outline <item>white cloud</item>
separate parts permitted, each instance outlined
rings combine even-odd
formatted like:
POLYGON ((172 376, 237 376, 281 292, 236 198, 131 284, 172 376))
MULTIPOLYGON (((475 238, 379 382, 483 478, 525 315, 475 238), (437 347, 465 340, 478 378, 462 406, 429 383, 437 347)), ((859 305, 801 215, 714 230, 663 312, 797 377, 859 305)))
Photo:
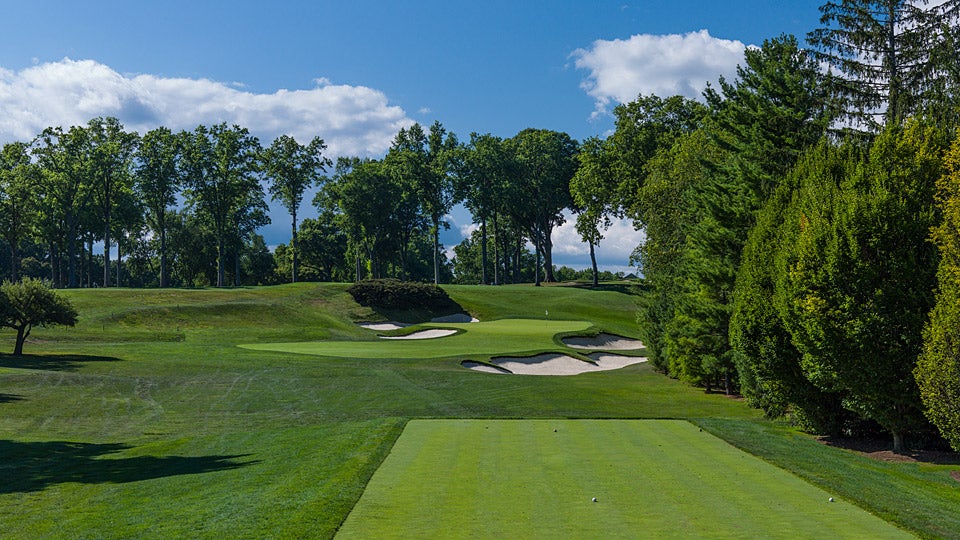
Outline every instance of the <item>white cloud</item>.
POLYGON ((225 83, 203 79, 168 78, 151 75, 123 75, 103 64, 90 60, 63 60, 30 67, 17 72, 0 68, 0 142, 31 139, 47 127, 80 125, 97 116, 116 116, 129 129, 143 132, 161 125, 177 130, 225 122, 246 127, 266 145, 280 134, 289 134, 304 143, 318 135, 327 142, 329 155, 379 155, 387 149, 397 131, 414 123, 399 106, 391 105, 381 91, 361 86, 333 85, 325 78, 314 79, 315 88, 304 90, 278 90, 270 95, 243 91, 237 83, 225 83))
POLYGON ((625 40, 597 40, 587 49, 577 49, 572 54, 576 68, 588 70, 589 74, 581 86, 595 100, 596 108, 594 116, 606 113, 612 103, 625 103, 633 100, 640 94, 654 94, 665 97, 679 94, 689 98, 698 98, 706 87, 707 81, 716 82, 721 74, 730 80, 735 74, 737 64, 742 62, 745 46, 742 42, 715 38, 706 30, 684 34, 656 35, 645 34, 635 35, 625 40))
MULTIPOLYGON (((614 220, 612 226, 603 233, 604 237, 596 248, 595 252, 599 265, 607 267, 612 266, 628 266, 629 258, 635 248, 645 240, 644 232, 635 230, 630 219, 614 220)), ((565 211, 566 223, 554 229, 552 236, 553 244, 554 264, 575 267, 582 267, 590 264, 589 253, 589 246, 581 240, 580 234, 575 231, 575 222, 576 218, 570 211, 565 211)))
POLYGON ((475 223, 467 223, 469 224, 458 225, 459 232, 462 238, 470 238, 473 233, 474 232, 480 229, 480 225, 475 223))

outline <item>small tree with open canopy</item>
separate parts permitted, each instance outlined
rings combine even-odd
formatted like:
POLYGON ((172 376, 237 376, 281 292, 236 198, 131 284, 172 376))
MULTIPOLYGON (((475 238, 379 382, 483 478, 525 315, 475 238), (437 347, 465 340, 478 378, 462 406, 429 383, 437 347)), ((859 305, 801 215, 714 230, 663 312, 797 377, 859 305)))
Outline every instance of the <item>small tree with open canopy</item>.
POLYGON ((63 325, 74 326, 77 320, 77 312, 68 301, 49 288, 41 280, 28 278, 18 282, 5 281, 0 287, 0 327, 11 328, 17 332, 15 347, 13 353, 16 357, 22 355, 23 344, 35 326, 63 325))

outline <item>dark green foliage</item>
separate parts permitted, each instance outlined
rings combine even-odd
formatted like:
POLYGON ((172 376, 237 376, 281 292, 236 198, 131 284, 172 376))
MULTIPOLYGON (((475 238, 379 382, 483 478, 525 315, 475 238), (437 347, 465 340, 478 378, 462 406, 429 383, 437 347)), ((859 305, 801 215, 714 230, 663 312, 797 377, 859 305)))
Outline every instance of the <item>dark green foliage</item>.
POLYGON ((527 128, 509 140, 508 146, 512 150, 517 169, 517 176, 510 186, 508 192, 512 201, 524 203, 511 205, 511 217, 517 225, 521 227, 534 245, 538 261, 535 283, 540 284, 539 259, 542 255, 547 282, 555 281, 552 272, 552 230, 564 222, 563 210, 571 206, 570 182, 577 169, 578 143, 565 133, 541 129, 527 128))
POLYGON ((779 251, 788 249, 795 243, 790 224, 799 219, 797 209, 790 206, 802 178, 828 189, 839 181, 833 176, 843 169, 842 154, 825 142, 810 151, 793 172, 779 187, 761 211, 745 245, 735 287, 730 324, 730 342, 734 350, 741 392, 752 406, 762 409, 770 417, 776 418, 791 413, 797 423, 815 432, 838 434, 842 427, 841 393, 823 391, 808 380, 801 364, 802 357, 782 321, 774 299, 780 269, 775 264, 779 251))
POLYGON ((452 165, 458 146, 456 135, 446 131, 439 122, 434 122, 426 134, 418 123, 408 129, 402 128, 397 135, 384 163, 393 177, 410 195, 414 195, 420 208, 432 224, 434 280, 434 285, 440 282, 440 254, 439 231, 441 226, 447 226, 443 219, 457 200, 457 194, 453 184, 452 165))
POLYGON ((37 220, 37 189, 40 176, 40 169, 31 162, 27 144, 21 143, 9 143, 4 145, 0 154, 0 236, 6 243, 10 255, 8 272, 12 281, 18 280, 20 272, 20 253, 21 243, 28 238, 37 220))
POLYGON ((403 309, 432 310, 439 310, 453 306, 453 302, 443 289, 434 285, 417 282, 405 282, 393 279, 377 279, 362 281, 352 284, 347 290, 359 304, 370 307, 397 310, 403 309))
POLYGON ((204 219, 216 240, 217 286, 225 286, 228 249, 233 248, 235 259, 235 267, 239 267, 239 248, 245 236, 270 222, 263 191, 258 178, 260 146, 259 141, 246 129, 236 125, 229 127, 222 123, 211 127, 199 126, 190 134, 184 138, 184 149, 182 157, 182 172, 186 188, 185 193, 190 206, 204 219))
POLYGON ((159 287, 167 287, 169 279, 167 239, 169 208, 175 205, 177 195, 181 188, 181 178, 178 167, 183 135, 175 135, 167 128, 161 127, 148 132, 142 137, 136 160, 136 189, 144 207, 146 223, 159 239, 158 253, 159 263, 159 287))
POLYGON ((955 450, 960 451, 960 338, 960 261, 960 138, 954 142, 946 160, 946 173, 938 181, 938 204, 944 219, 933 231, 933 239, 939 249, 938 286, 936 303, 924 332, 924 348, 914 372, 926 410, 926 415, 955 450))
POLYGON ((636 100, 617 106, 614 110, 616 129, 609 141, 616 159, 614 170, 620 183, 619 194, 621 198, 620 206, 637 219, 644 209, 637 205, 636 195, 642 186, 648 173, 648 162, 663 149, 671 147, 678 136, 694 130, 700 126, 708 111, 703 104, 678 95, 664 98, 653 95, 646 96, 640 95, 636 100))
POLYGON ((918 389, 912 372, 921 348, 921 331, 932 304, 937 252, 926 236, 937 218, 933 206, 934 183, 940 175, 945 134, 914 121, 905 128, 887 128, 859 161, 854 154, 843 156, 845 170, 835 187, 817 177, 807 178, 797 200, 797 220, 785 222, 796 236, 795 244, 780 254, 777 303, 786 327, 803 356, 802 364, 807 378, 819 388, 845 394, 844 406, 878 423, 893 435, 895 451, 903 449, 903 437, 925 427, 918 389))
POLYGON ((488 233, 488 220, 492 225, 492 232, 495 237, 501 236, 501 225, 510 205, 508 188, 508 183, 516 172, 516 164, 508 147, 502 139, 489 134, 481 135, 472 132, 469 144, 459 149, 459 154, 455 160, 456 186, 466 206, 472 213, 475 221, 479 221, 481 237, 480 244, 481 258, 479 283, 488 284, 492 276, 494 284, 501 282, 500 262, 503 258, 498 248, 502 244, 497 237, 492 244, 494 254, 492 264, 488 262, 489 258, 488 233))
POLYGON ((270 182, 269 190, 273 200, 279 200, 291 215, 292 224, 290 249, 292 261, 290 274, 292 283, 297 281, 299 269, 299 254, 297 216, 305 191, 319 182, 322 178, 320 174, 332 165, 332 161, 321 154, 327 147, 322 138, 316 137, 307 145, 302 145, 289 135, 280 135, 263 153, 263 168, 270 182))
POLYGON ((56 325, 74 326, 77 321, 77 313, 69 301, 56 293, 39 280, 27 278, 19 282, 4 281, 0 286, 0 327, 10 328, 17 332, 13 355, 18 356, 22 355, 23 345, 34 327, 56 325))
POLYGON ((960 6, 960 1, 954 0, 933 3, 902 0, 844 0, 826 2, 820 9, 822 27, 808 34, 815 58, 831 67, 826 83, 842 108, 845 116, 864 127, 877 131, 885 124, 902 123, 907 117, 940 108, 944 89, 942 84, 953 70, 956 83, 955 30, 960 6))

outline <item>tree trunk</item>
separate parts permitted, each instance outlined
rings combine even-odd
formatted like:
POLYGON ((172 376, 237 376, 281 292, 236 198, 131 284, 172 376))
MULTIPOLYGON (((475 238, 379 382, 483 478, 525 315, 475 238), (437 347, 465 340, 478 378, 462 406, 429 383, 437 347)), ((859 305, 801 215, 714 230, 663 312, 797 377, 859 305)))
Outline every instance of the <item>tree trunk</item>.
POLYGON ((92 235, 88 240, 88 267, 91 268, 91 275, 88 275, 88 279, 87 288, 93 288, 92 275, 92 270, 94 267, 94 259, 92 251, 94 242, 92 235))
POLYGON ((217 243, 217 287, 223 287, 225 282, 224 248, 223 242, 222 238, 218 238, 217 243))
POLYGON ((118 241, 117 245, 118 255, 116 262, 116 286, 121 286, 121 281, 122 263, 120 243, 118 241))
POLYGON ((518 237, 516 240, 515 249, 515 254, 513 264, 514 276, 513 283, 520 283, 522 278, 520 264, 522 249, 522 238, 518 237))
POLYGON ((481 221, 481 285, 487 285, 487 241, 486 218, 482 216, 481 221))
POLYGON ((904 447, 903 434, 899 430, 895 430, 892 432, 893 438, 893 452, 899 454, 904 453, 904 447))
POLYGON ((534 234, 535 238, 535 261, 534 275, 535 273, 534 281, 534 285, 538 287, 541 286, 540 267, 541 269, 541 255, 542 251, 541 246, 541 235, 539 229, 537 229, 534 234))
POLYGON ((588 243, 589 243, 590 258, 591 258, 592 273, 593 278, 592 281, 594 287, 598 287, 598 268, 596 260, 595 251, 595 247, 594 243, 591 239, 588 243))
POLYGON ((494 240, 493 244, 494 248, 494 261, 493 270, 494 268, 493 284, 498 286, 499 282, 500 246, 499 245, 500 240, 500 236, 497 216, 495 213, 493 218, 494 228, 494 240))
POLYGON ((296 208, 292 213, 292 235, 291 240, 292 262, 292 279, 291 283, 296 283, 298 275, 298 257, 297 234, 297 219, 296 208))
MULTIPOLYGON (((111 214, 108 208, 105 214, 104 237, 104 260, 103 283, 103 287, 110 287, 110 251, 111 243, 110 228, 111 214)), ((109 209, 109 195, 107 195, 107 206, 109 209)), ((119 243, 118 245, 118 262, 119 260, 119 243)), ((119 277, 118 279, 118 286, 119 284, 119 277)))
POLYGON ((54 288, 60 288, 60 284, 57 278, 57 268, 55 252, 55 243, 52 241, 50 241, 49 248, 49 258, 51 273, 51 280, 54 288))
POLYGON ((68 262, 67 266, 68 274, 68 288, 75 288, 78 286, 76 253, 77 229, 76 217, 71 214, 67 218, 68 241, 67 250, 67 254, 68 262))
POLYGON ((15 347, 13 353, 14 356, 22 356, 23 352, 23 347, 25 340, 28 336, 29 332, 26 328, 26 326, 22 326, 17 328, 17 335, 15 343, 15 347))
POLYGON ((18 261, 18 256, 16 244, 15 242, 10 242, 11 273, 11 278, 13 282, 19 282, 18 261))
POLYGON ((160 227, 160 279, 159 284, 160 288, 165 288, 167 285, 167 271, 166 248, 166 237, 164 227, 160 227))
POLYGON ((433 255, 434 277, 434 285, 439 285, 439 218, 433 218, 433 255))
POLYGON ((241 286, 241 253, 242 247, 239 243, 235 251, 234 262, 234 286, 238 287, 241 286))
POLYGON ((551 236, 552 228, 548 227, 541 235, 541 245, 543 253, 545 276, 545 282, 552 283, 556 281, 554 276, 552 260, 552 240, 551 236))

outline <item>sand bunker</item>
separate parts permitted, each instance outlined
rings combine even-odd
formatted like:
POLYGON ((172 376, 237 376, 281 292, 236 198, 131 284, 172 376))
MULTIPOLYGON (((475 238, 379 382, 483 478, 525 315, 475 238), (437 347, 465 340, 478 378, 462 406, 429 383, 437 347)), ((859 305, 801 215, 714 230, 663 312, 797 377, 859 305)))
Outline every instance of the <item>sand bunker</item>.
POLYGON ((368 329, 378 331, 384 331, 395 330, 412 325, 406 323, 390 321, 389 322, 375 323, 357 323, 358 326, 368 329))
POLYGON ((411 340, 436 338, 449 336, 457 333, 457 330, 449 329, 430 329, 415 332, 402 336, 378 336, 382 339, 401 340, 411 340))
POLYGON ((573 337, 563 338, 562 342, 569 347, 579 349, 626 350, 638 350, 644 347, 643 343, 638 340, 626 338, 610 334, 603 333, 592 337, 573 337))
POLYGON ((597 365, 567 355, 551 353, 525 358, 501 357, 492 359, 490 363, 506 371, 502 371, 488 365, 474 362, 463 362, 463 366, 476 371, 491 373, 510 373, 518 375, 535 375, 564 376, 617 369, 646 361, 646 358, 597 353, 589 356, 597 365))
POLYGON ((462 362, 462 366, 475 371, 483 372, 488 373, 505 374, 509 374, 509 372, 501 368, 477 362, 469 361, 462 362))

